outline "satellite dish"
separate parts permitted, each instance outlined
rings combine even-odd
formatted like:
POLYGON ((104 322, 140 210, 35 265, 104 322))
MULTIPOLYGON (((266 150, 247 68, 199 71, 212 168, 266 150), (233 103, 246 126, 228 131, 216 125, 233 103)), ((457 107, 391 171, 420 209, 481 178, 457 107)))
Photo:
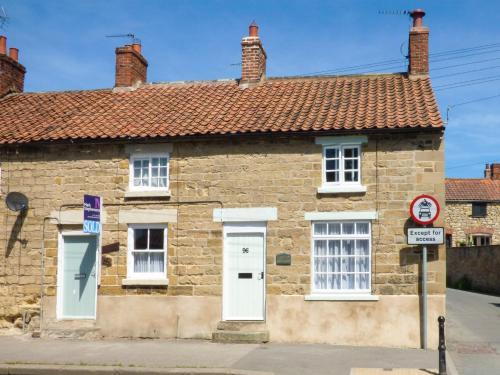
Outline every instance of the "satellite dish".
POLYGON ((6 204, 9 209, 13 211, 23 211, 27 209, 28 209, 28 199, 24 194, 17 192, 11 192, 7 194, 6 199, 6 204))

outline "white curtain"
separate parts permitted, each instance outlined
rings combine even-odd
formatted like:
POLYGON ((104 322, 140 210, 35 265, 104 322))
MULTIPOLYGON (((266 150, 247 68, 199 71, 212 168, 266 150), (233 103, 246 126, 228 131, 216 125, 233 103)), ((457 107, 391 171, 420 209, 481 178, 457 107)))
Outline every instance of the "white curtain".
POLYGON ((134 252, 134 272, 137 273, 148 273, 146 272, 155 273, 164 273, 164 252, 134 252))
POLYGON ((369 281, 369 274, 357 274, 356 277, 356 289, 368 289, 369 281))
POLYGON ((356 230, 357 234, 368 234, 369 232, 369 224, 367 223, 356 223, 356 230))
POLYGON ((157 252, 153 252, 151 253, 150 254, 150 272, 158 273, 162 273, 164 270, 164 254, 162 253, 157 252))
POLYGON ((356 252, 355 250, 356 255, 361 255, 368 256, 369 254, 369 240, 365 239, 367 240, 356 240, 356 252))
POLYGON ((148 253, 144 252, 134 252, 134 272, 137 273, 143 273, 148 272, 148 253))

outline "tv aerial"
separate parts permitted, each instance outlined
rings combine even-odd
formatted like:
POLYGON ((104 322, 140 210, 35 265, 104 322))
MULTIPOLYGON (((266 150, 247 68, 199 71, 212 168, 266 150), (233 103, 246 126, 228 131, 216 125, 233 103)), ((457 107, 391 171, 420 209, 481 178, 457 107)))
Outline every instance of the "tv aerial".
POLYGON ((409 14, 412 12, 409 10, 380 10, 379 9, 378 14, 385 15, 404 15, 409 14))
POLYGON ((8 193, 5 200, 6 202, 7 207, 12 211, 18 212, 20 211, 22 212, 28 209, 28 198, 23 194, 19 192, 11 192, 9 193, 8 193))
POLYGON ((136 35, 132 33, 128 33, 126 34, 117 34, 107 35, 104 37, 109 38, 129 38, 131 44, 139 44, 141 43, 140 39, 135 36, 136 35))
POLYGON ((9 18, 8 17, 4 7, 2 6, 0 6, 0 29, 5 29, 5 27, 7 23, 9 18))

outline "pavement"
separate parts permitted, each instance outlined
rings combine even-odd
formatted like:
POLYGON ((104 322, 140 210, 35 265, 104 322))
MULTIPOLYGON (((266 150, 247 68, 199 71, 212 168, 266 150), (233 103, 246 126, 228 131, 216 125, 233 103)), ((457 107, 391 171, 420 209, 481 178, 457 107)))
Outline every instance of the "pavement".
MULTIPOLYGON (((376 347, 356 347, 303 344, 218 344, 207 341, 189 340, 104 340, 94 341, 59 339, 38 339, 23 335, 19 336, 0 336, 0 374, 15 374, 33 375, 35 371, 27 371, 26 366, 46 371, 37 374, 73 374, 88 373, 89 368, 93 374, 130 374, 134 373, 149 374, 171 373, 180 374, 245 374, 251 375, 277 374, 295 375, 311 373, 316 375, 331 374, 341 375, 388 374, 433 374, 437 365, 437 352, 433 350, 380 348, 376 347)), ((500 374, 500 297, 449 289, 447 293, 446 340, 448 352, 448 374, 473 375, 500 374)))
POLYGON ((446 342, 447 348, 457 370, 460 375, 485 375, 500 374, 500 297, 451 289, 447 289, 446 342))
MULTIPOLYGON (((218 344, 207 341, 187 340, 106 340, 92 341, 61 339, 37 339, 24 336, 0 336, 0 365, 0 374, 14 373, 28 375, 36 373, 32 371, 14 371, 13 367, 21 367, 31 363, 40 369, 44 365, 59 365, 59 371, 49 371, 44 374, 69 373, 78 373, 83 368, 91 369, 95 375, 107 369, 109 373, 159 373, 157 369, 177 369, 177 373, 188 374, 200 372, 183 371, 183 369, 196 368, 203 373, 220 374, 231 374, 237 372, 226 372, 230 369, 258 372, 293 375, 313 374, 318 375, 349 375, 354 368, 377 368, 381 369, 398 368, 431 369, 437 367, 437 352, 432 350, 379 348, 375 347, 351 347, 326 345, 292 344, 218 344), (79 365, 75 372, 64 369, 64 365, 79 365)), ((398 374, 385 369, 384 374, 398 374)), ((425 374, 431 374, 436 372, 423 370, 425 374)), ((367 374, 371 372, 359 372, 359 374, 367 374)), ((400 372, 408 375, 413 372, 400 372)))

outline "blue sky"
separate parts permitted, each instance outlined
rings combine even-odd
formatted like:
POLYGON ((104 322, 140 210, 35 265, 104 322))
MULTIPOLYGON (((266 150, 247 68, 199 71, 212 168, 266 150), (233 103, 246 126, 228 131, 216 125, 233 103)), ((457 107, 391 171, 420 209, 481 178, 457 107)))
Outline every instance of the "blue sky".
MULTIPOLYGON (((144 53, 149 62, 148 81, 198 80, 239 77, 240 40, 247 32, 249 23, 255 19, 260 27, 260 33, 268 55, 268 76, 296 75, 394 59, 404 62, 410 21, 408 15, 381 15, 379 11, 400 11, 422 7, 428 12, 423 23, 431 28, 430 52, 434 53, 498 43, 498 47, 474 50, 468 56, 448 54, 431 60, 431 75, 434 87, 487 77, 500 78, 500 1, 481 1, 346 1, 281 1, 143 0, 0 0, 9 15, 9 21, 2 33, 8 36, 8 45, 20 48, 20 60, 27 68, 26 91, 50 91, 112 87, 114 82, 114 48, 125 43, 127 39, 105 38, 110 34, 134 33, 141 39, 144 53), (489 60, 453 68, 449 66, 489 60), (479 71, 442 77, 446 75, 471 71, 479 71)), ((485 162, 500 161, 500 97, 455 107, 449 111, 450 119, 446 132, 446 173, 448 177, 482 177, 485 162)), ((444 117, 448 106, 476 99, 500 94, 500 79, 482 84, 435 91, 444 117)), ((405 66, 397 64, 381 66, 380 71, 403 71, 405 66)))

